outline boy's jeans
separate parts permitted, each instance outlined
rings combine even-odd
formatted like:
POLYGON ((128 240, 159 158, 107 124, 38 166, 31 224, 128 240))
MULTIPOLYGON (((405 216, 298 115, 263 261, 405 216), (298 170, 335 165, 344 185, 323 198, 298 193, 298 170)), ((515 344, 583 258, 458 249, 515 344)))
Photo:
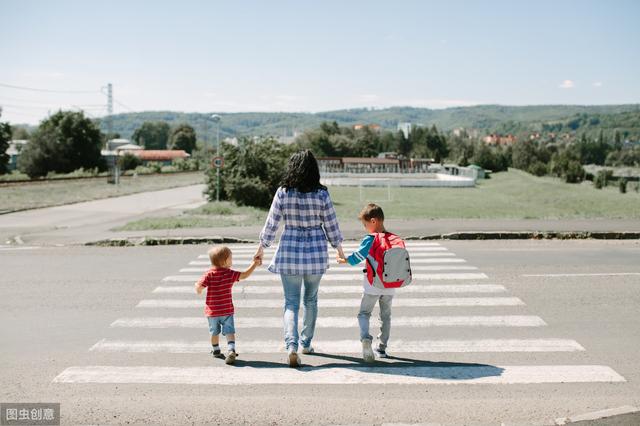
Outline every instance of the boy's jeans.
POLYGON ((317 299, 318 289, 322 275, 287 275, 281 274, 285 299, 284 312, 284 337, 287 350, 297 350, 299 340, 303 347, 310 347, 314 333, 317 315, 317 299), (301 293, 301 287, 304 280, 303 317, 303 326, 300 340, 298 333, 298 314, 300 305, 301 293))
POLYGON ((373 340, 372 336, 369 333, 369 323, 371 314, 376 303, 379 301, 381 326, 378 338, 380 341, 380 349, 386 349, 390 334, 391 318, 391 310, 393 295, 375 295, 363 293, 358 319, 360 330, 360 336, 361 340, 373 340))

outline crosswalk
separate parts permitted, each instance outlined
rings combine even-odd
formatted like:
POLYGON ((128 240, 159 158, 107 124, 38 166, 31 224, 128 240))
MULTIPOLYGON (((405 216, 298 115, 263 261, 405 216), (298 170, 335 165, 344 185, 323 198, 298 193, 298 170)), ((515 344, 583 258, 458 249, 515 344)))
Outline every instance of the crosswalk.
MULTIPOLYGON (((198 255, 176 274, 168 276, 132 309, 132 315, 115 319, 109 326, 109 334, 89 348, 89 354, 101 353, 100 359, 113 360, 106 365, 70 366, 52 380, 57 383, 217 384, 222 385, 311 384, 402 384, 406 385, 473 384, 504 384, 625 382, 624 378, 607 365, 582 364, 579 354, 587 352, 583 345, 565 336, 549 336, 544 319, 526 312, 526 302, 510 294, 504 285, 491 283, 488 276, 438 242, 408 242, 414 278, 411 285, 398 291, 393 303, 392 334, 389 351, 393 357, 368 365, 358 362, 361 351, 356 316, 362 291, 362 267, 332 265, 323 278, 319 292, 319 309, 314 346, 319 356, 303 356, 304 366, 299 369, 287 369, 283 363, 282 318, 283 295, 279 276, 266 271, 266 267, 275 248, 265 250, 265 265, 233 288, 241 369, 219 363, 210 358, 206 319, 203 315, 204 297, 195 295, 193 284, 208 267, 207 254, 198 255), (155 354, 153 361, 164 360, 163 365, 128 365, 132 360, 123 354, 155 354), (542 362, 520 365, 518 354, 540 354, 542 362), (566 353, 558 364, 548 362, 553 353, 566 353), (462 357, 487 361, 494 358, 501 362, 461 362, 462 357), (448 361, 432 362, 434 354, 448 361), (321 354, 330 354, 329 359, 323 359, 321 354)), ((250 263, 255 247, 246 245, 229 245, 233 252, 234 268, 242 270, 250 263)), ((347 243, 344 248, 347 253, 356 248, 357 243, 347 243)), ((379 325, 374 315, 371 322, 372 334, 379 325)), ((336 254, 329 249, 330 259, 336 254)))

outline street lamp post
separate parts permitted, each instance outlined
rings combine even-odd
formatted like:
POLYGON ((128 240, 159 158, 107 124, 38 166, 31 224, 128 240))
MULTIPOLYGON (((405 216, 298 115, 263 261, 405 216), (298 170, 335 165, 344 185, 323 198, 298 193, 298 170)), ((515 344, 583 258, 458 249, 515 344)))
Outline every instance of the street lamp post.
MULTIPOLYGON (((220 142, 219 138, 220 134, 220 123, 221 117, 216 114, 211 115, 211 120, 217 124, 216 137, 216 157, 220 157, 220 142)), ((219 202, 220 200, 220 167, 216 167, 216 201, 219 202)))

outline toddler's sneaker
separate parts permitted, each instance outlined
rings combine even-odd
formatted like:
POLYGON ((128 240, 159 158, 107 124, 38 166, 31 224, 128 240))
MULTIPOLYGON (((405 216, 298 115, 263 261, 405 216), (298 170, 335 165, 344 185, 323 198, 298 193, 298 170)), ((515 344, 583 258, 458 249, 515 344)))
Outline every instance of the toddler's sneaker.
POLYGON ((216 349, 218 350, 211 350, 210 354, 215 358, 219 358, 224 357, 221 353, 220 349, 216 349))
POLYGON ((372 342, 366 339, 362 341, 363 360, 367 363, 371 363, 375 361, 374 352, 373 354, 372 346, 372 342))
POLYGON ((375 350, 375 354, 380 358, 388 358, 388 353, 387 355, 386 350, 380 347, 377 347, 375 350))
POLYGON ((313 347, 312 346, 304 347, 303 345, 302 352, 304 354, 313 354, 315 351, 313 347))
POLYGON ((234 351, 230 351, 232 350, 228 351, 225 359, 225 363, 229 365, 230 365, 234 364, 237 356, 237 353, 234 351))
POLYGON ((288 356, 288 361, 289 367, 294 368, 298 368, 300 365, 300 359, 298 355, 296 350, 292 349, 289 349, 288 356))

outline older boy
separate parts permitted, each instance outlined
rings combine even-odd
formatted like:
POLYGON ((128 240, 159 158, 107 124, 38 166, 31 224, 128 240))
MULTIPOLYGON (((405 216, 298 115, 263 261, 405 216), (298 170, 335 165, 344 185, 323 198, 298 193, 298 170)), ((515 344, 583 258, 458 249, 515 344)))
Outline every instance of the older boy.
MULTIPOLYGON (((379 303, 380 309, 381 330, 378 336, 379 343, 375 350, 378 356, 382 358, 387 358, 386 349, 390 334, 391 320, 391 309, 393 297, 395 293, 395 288, 379 288, 369 284, 366 274, 363 283, 364 293, 361 302, 358 318, 360 330, 360 337, 362 342, 363 358, 364 362, 374 362, 374 353, 372 347, 372 337, 369 333, 370 316, 377 301, 379 303)), ((358 249, 347 258, 337 257, 338 263, 348 263, 353 266, 366 260, 375 238, 374 234, 387 232, 384 226, 384 214, 382 208, 375 204, 367 204, 358 216, 368 233, 362 240, 358 249)))

